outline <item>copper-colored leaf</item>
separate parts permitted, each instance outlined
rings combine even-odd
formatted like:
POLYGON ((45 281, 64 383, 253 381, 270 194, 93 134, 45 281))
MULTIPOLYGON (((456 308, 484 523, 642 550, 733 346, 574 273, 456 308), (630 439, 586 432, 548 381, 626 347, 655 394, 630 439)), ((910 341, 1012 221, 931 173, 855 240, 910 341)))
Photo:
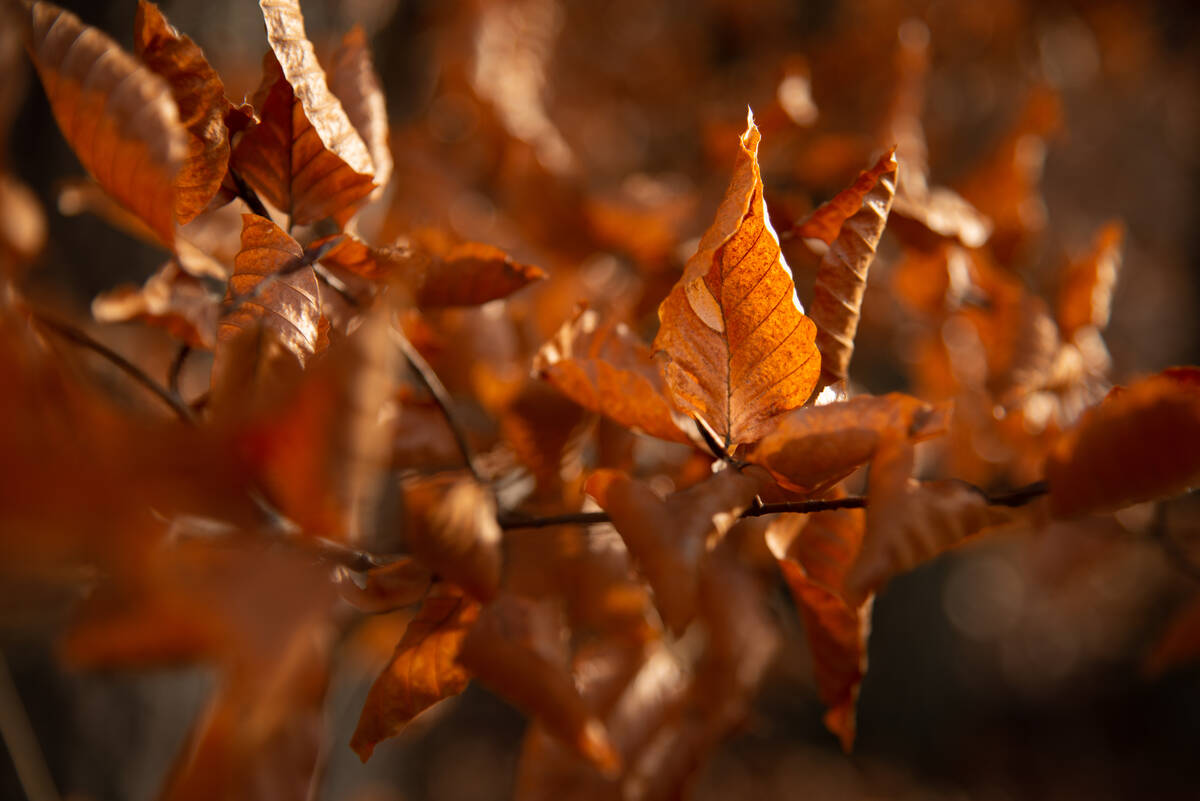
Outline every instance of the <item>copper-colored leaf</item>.
POLYGON ((92 304, 92 314, 99 322, 120 322, 139 320, 165 329, 185 343, 194 348, 212 349, 216 341, 217 318, 220 302, 219 297, 210 292, 201 281, 182 271, 176 261, 170 260, 140 287, 126 285, 112 289, 96 297, 92 304))
POLYGON ((334 575, 336 585, 343 599, 362 611, 374 614, 388 612, 417 603, 425 597, 433 581, 432 573, 426 567, 410 557, 403 557, 391 563, 368 570, 360 583, 348 568, 336 567, 334 575))
POLYGON ((386 99, 373 64, 365 33, 360 25, 355 25, 343 38, 329 71, 329 88, 341 103, 349 119, 365 143, 373 164, 373 178, 379 190, 387 186, 393 170, 393 161, 390 149, 386 99))
POLYGON ((272 50, 264 60, 264 79, 255 103, 262 121, 245 132, 233 154, 233 167, 274 206, 288 214, 292 224, 308 224, 331 216, 345 222, 374 188, 371 158, 364 143, 337 98, 328 90, 325 75, 316 59, 311 42, 306 38, 298 3, 293 0, 261 0, 272 50))
POLYGON ((674 632, 681 632, 696 614, 700 562, 711 538, 722 536, 751 502, 762 485, 762 477, 754 474, 755 467, 745 473, 729 468, 694 486, 662 500, 647 485, 615 471, 601 469, 588 478, 586 490, 607 512, 655 594, 654 601, 665 623, 674 632))
POLYGON ((1144 659, 1144 670, 1155 678, 1170 670, 1195 663, 1200 657, 1200 596, 1195 596, 1180 609, 1176 611, 1163 633, 1144 659))
POLYGON ((947 408, 931 406, 907 395, 891 393, 883 396, 859 396, 846 401, 797 409, 780 419, 776 428, 746 452, 745 458, 766 468, 783 487, 807 494, 816 494, 838 482, 851 472, 869 461, 883 436, 897 435, 918 441, 943 433, 947 424, 947 408))
POLYGON ((659 309, 661 325, 653 347, 665 354, 665 377, 678 407, 703 419, 726 444, 752 442, 768 432, 779 416, 807 401, 820 373, 820 357, 814 341, 816 330, 812 320, 805 317, 796 295, 791 271, 783 257, 765 207, 757 157, 760 135, 751 118, 741 137, 733 177, 714 220, 681 277, 659 309))
POLYGON ((1085 257, 1068 268, 1059 291, 1057 305, 1057 319, 1060 331, 1065 340, 1070 341, 1074 334, 1089 325, 1101 331, 1107 326, 1110 316, 1112 296, 1121 262, 1121 249, 1124 238, 1124 227, 1118 222, 1109 222, 1097 232, 1092 249, 1085 257))
POLYGON ((1171 495, 1200 483, 1200 369, 1188 367, 1169 370, 1137 382, 1120 391, 1115 390, 1101 403, 1084 414, 1076 425, 1059 439, 1046 462, 1045 473, 1050 485, 1051 510, 1058 517, 1120 508, 1137 502, 1171 495))
POLYGON ((620 768, 620 757, 611 744, 603 724, 589 709, 580 696, 568 667, 561 622, 544 605, 505 594, 485 608, 463 643, 459 658, 461 664, 485 684, 539 721, 550 732, 606 773, 614 773, 620 768))
POLYGON ((687 443, 688 437, 676 424, 661 373, 651 357, 649 349, 635 338, 623 324, 602 324, 596 311, 580 309, 573 319, 566 322, 552 340, 543 345, 534 358, 533 369, 571 399, 585 408, 605 415, 620 424, 663 439, 687 443))
POLYGON ((230 280, 225 302, 226 307, 218 326, 218 361, 221 357, 221 345, 258 322, 275 331, 286 346, 302 364, 316 352, 320 314, 320 288, 313 268, 302 263, 304 252, 297 242, 269 220, 252 214, 243 216, 242 248, 235 260, 235 270, 230 280))
POLYGON ((828 245, 832 245, 841 231, 845 222, 859 212, 867 195, 873 190, 885 175, 896 172, 898 164, 894 148, 881 156, 873 167, 861 172, 853 184, 840 192, 815 210, 802 222, 797 224, 793 231, 794 235, 804 239, 813 238, 818 239, 828 245))
POLYGON ((181 224, 187 223, 203 211, 216 194, 226 173, 230 155, 229 136, 223 119, 231 104, 226 100, 224 85, 199 48, 190 38, 171 27, 156 5, 146 0, 139 0, 135 26, 135 52, 149 68, 166 80, 177 105, 180 121, 188 133, 187 156, 174 180, 176 217, 181 224))
POLYGON ((364 762, 370 757, 376 745, 383 740, 397 735, 412 718, 439 701, 462 692, 469 682, 470 674, 458 661, 460 648, 468 630, 480 614, 478 604, 450 585, 441 584, 432 590, 410 623, 389 664, 371 687, 350 745, 364 762))
POLYGON ((187 154, 186 135, 168 85, 97 29, 84 25, 76 16, 49 3, 37 2, 30 7, 31 53, 59 127, 84 166, 110 195, 145 222, 167 246, 174 242, 174 179, 187 154))
POLYGON ((845 219, 827 252, 822 257, 815 281, 811 317, 817 328, 816 341, 820 354, 822 381, 830 384, 847 378, 867 275, 889 214, 895 191, 897 162, 893 150, 883 156, 874 167, 863 174, 852 191, 858 197, 859 184, 870 187, 862 193, 860 207, 845 219))
POLYGON ((478 599, 485 602, 494 598, 499 588, 501 573, 501 531, 496 520, 495 501, 490 492, 469 476, 447 475, 411 482, 405 489, 405 503, 409 519, 404 533, 411 551, 437 574, 462 587, 478 599))

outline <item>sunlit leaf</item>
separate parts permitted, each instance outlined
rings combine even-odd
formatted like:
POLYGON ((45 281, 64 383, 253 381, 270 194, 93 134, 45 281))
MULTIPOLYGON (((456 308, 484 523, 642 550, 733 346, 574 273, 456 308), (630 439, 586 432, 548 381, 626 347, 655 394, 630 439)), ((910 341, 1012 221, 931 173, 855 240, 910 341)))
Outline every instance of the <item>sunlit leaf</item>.
POLYGON ((415 480, 405 487, 405 504, 408 515, 405 537, 413 553, 435 573, 463 588, 476 598, 485 602, 494 598, 499 589, 501 574, 501 532, 497 523, 494 498, 484 487, 468 476, 451 474, 427 479, 415 480))
POLYGON ((361 26, 356 25, 345 35, 329 69, 329 88, 341 103, 349 119, 365 143, 373 164, 373 179, 379 189, 386 187, 391 178, 393 163, 390 147, 386 99, 373 63, 365 34, 361 26))
POLYGON ((126 285, 112 289, 96 297, 92 304, 92 314, 100 322, 122 322, 137 320, 163 328, 191 347, 212 349, 215 344, 220 298, 208 290, 201 281, 182 271, 173 259, 165 264, 140 287, 126 285))

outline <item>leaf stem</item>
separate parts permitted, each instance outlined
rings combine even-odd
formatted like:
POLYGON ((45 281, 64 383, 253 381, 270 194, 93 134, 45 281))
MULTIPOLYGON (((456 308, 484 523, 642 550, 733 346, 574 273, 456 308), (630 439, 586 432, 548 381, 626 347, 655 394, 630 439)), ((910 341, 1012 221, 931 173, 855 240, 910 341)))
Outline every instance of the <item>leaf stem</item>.
POLYGON ((175 397, 182 398, 179 387, 180 375, 187 358, 191 351, 191 346, 183 342, 172 361, 168 371, 168 389, 175 397))

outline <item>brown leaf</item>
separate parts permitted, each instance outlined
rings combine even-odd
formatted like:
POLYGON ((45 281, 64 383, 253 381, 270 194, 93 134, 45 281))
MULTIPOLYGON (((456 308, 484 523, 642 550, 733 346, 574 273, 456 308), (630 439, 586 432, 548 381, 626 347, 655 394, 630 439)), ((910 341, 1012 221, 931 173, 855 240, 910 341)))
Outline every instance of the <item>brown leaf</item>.
POLYGON ((301 264, 305 253, 298 243, 268 219, 246 213, 243 217, 242 248, 236 258, 225 301, 225 309, 218 327, 217 361, 221 360, 222 345, 259 322, 277 333, 281 341, 303 365, 316 351, 320 313, 320 289, 313 267, 301 264))
POLYGON ((944 433, 948 422, 948 409, 944 406, 933 406, 898 392, 881 396, 859 396, 846 401, 796 409, 781 418, 775 428, 747 451, 744 458, 766 468, 781 485, 796 492, 815 495, 832 486, 869 460, 883 437, 897 435, 918 441, 944 433))
POLYGON ((850 191, 854 193, 846 202, 858 196, 860 186, 864 189, 859 207, 845 219, 828 250, 822 257, 815 280, 811 317, 817 328, 816 341, 820 354, 822 382, 830 384, 847 378, 867 275, 888 217, 895 191, 897 163, 894 151, 888 151, 872 169, 862 174, 850 191))
POLYGON ((368 570, 363 576, 361 585, 350 570, 340 566, 334 570, 334 579, 342 598, 360 610, 372 614, 384 613, 417 603, 425 597, 434 581, 430 570, 412 558, 402 557, 393 562, 368 570))
POLYGON ((894 148, 881 156, 873 167, 861 172, 853 184, 840 192, 815 210, 802 222, 797 224, 793 230, 795 236, 806 239, 813 238, 818 239, 828 245, 832 245, 840 233, 846 221, 859 212, 867 196, 887 174, 896 173, 898 165, 894 148))
POLYGON ((292 225, 309 224, 332 216, 344 224, 374 187, 372 163, 366 147, 338 100, 329 90, 311 43, 306 38, 298 4, 293 0, 261 0, 272 50, 265 58, 263 82, 254 102, 262 120, 243 134, 233 153, 232 166, 270 203, 288 215, 292 225))
POLYGON ((200 280, 181 270, 177 262, 171 259, 141 287, 127 285, 118 287, 103 293, 92 301, 92 314, 96 320, 102 322, 122 322, 137 320, 163 328, 192 348, 212 349, 216 342, 217 319, 220 303, 219 297, 211 293, 200 280))
POLYGON ((329 71, 329 88, 342 104, 349 119, 365 143, 373 164, 373 179, 380 191, 388 185, 393 169, 393 161, 390 149, 386 99, 372 60, 365 33, 360 25, 355 25, 343 38, 329 71))
POLYGON ((1114 391, 1102 402, 1085 413, 1057 442, 1046 462, 1045 474, 1050 486, 1050 504, 1053 515, 1066 516, 1113 510, 1142 501, 1176 494, 1200 482, 1200 368, 1188 367, 1168 370, 1137 382, 1124 389, 1114 391))
POLYGON ((84 25, 76 16, 49 3, 37 2, 30 7, 30 51, 59 127, 84 166, 110 195, 146 223, 160 240, 170 247, 175 236, 174 181, 187 152, 187 138, 168 84, 144 66, 97 29, 84 25))
POLYGON ((1184 604, 1182 608, 1175 611, 1165 630, 1146 655, 1143 664, 1145 672, 1152 677, 1157 677, 1171 670, 1195 663, 1200 657, 1200 597, 1193 597, 1190 601, 1184 604))
POLYGON ((408 516, 405 534, 411 551, 435 573, 460 586, 477 599, 486 602, 492 600, 499 590, 501 574, 501 531, 496 520, 495 500, 489 491, 470 477, 452 474, 409 482, 404 491, 408 516))
POLYGON ((484 609, 464 641, 459 656, 460 663, 483 683, 536 719, 551 733, 605 773, 614 774, 620 769, 620 756, 613 748, 603 724, 589 709, 580 696, 568 667, 561 621, 543 605, 509 595, 504 595, 484 609))
POLYGON ((615 471, 601 470, 591 474, 585 489, 608 514, 655 594, 654 601, 666 625, 674 632, 681 633, 695 616, 699 589, 699 569, 710 540, 722 536, 752 501, 762 484, 762 477, 753 474, 753 470, 746 473, 727 469, 686 490, 672 494, 664 501, 647 485, 615 471))
POLYGON ((1083 259, 1070 265, 1065 274, 1058 295, 1056 317, 1063 340, 1071 341, 1076 332, 1090 325, 1101 331, 1108 325, 1111 309, 1112 297, 1121 263, 1121 250, 1124 238, 1124 226, 1119 222, 1113 221, 1106 224, 1097 232, 1092 249, 1083 259))
POLYGON ((135 51, 147 67, 166 80, 178 109, 179 118, 188 135, 187 154, 175 179, 175 214, 180 224, 186 224, 202 212, 217 193, 226 172, 230 156, 230 142, 224 119, 231 105, 226 98, 224 85, 199 48, 189 37, 181 34, 170 25, 154 3, 139 0, 135 24, 135 51))
POLYGON ((411 719, 439 701, 462 692, 469 682, 470 672, 459 663, 460 649, 468 631, 479 615, 479 605, 451 585, 439 584, 429 594, 406 630, 389 664, 371 687, 350 745, 364 762, 370 757, 376 745, 383 740, 397 735, 411 719))
POLYGON ((623 425, 654 437, 688 443, 688 437, 676 424, 661 372, 651 357, 650 351, 622 324, 600 322, 597 312, 581 308, 534 357, 533 369, 565 395, 588 410, 602 414, 623 425))
POLYGON ((703 419, 726 445, 757 440, 769 431, 779 416, 807 401, 821 371, 813 321, 805 317, 795 293, 793 279, 767 215, 757 157, 760 135, 751 118, 741 139, 733 177, 714 220, 681 277, 659 309, 661 325, 653 347, 665 354, 664 376, 678 407, 703 419))

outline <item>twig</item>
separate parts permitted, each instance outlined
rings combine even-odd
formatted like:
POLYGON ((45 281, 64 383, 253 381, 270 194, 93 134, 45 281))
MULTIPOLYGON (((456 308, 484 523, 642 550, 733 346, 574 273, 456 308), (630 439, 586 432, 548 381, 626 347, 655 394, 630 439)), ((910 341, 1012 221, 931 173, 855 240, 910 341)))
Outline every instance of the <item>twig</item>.
POLYGON ((72 325, 36 313, 32 316, 37 322, 72 343, 89 350, 103 357, 144 387, 170 407, 181 420, 190 424, 196 421, 190 408, 175 394, 158 383, 142 370, 124 357, 72 325))
POLYGON ((473 453, 466 438, 465 432, 452 410, 453 402, 448 392, 430 365, 402 332, 393 326, 390 331, 396 343, 404 355, 408 363, 417 374, 435 400, 448 424, 466 466, 476 480, 483 483, 483 479, 475 464, 473 453))
POLYGON ((22 788, 29 801, 57 801, 60 797, 55 786, 5 659, 0 652, 0 735, 9 753, 22 788))
POLYGON ((248 185, 237 171, 230 169, 229 174, 232 179, 237 190, 238 195, 247 205, 253 213, 270 220, 271 216, 263 203, 254 190, 248 185))
POLYGON ((1154 515, 1150 529, 1151 536, 1158 541, 1168 557, 1168 561, 1182 573, 1195 581, 1200 582, 1200 567, 1182 545, 1170 535, 1167 518, 1167 506, 1165 502, 1158 502, 1155 507, 1154 515))
POLYGON ((185 343, 180 346, 168 370, 168 389, 175 397, 182 398, 179 387, 179 381, 182 370, 187 358, 191 351, 191 346, 185 343))
MULTIPOLYGON (((844 498, 772 503, 748 508, 741 514, 742 518, 781 513, 803 514, 842 509, 867 508, 867 499, 864 495, 844 498)), ((503 515, 498 518, 501 528, 506 530, 545 527, 570 524, 584 525, 611 522, 607 512, 582 512, 535 518, 516 515, 503 515)), ((1011 507, 1022 506, 1045 494, 1049 490, 1045 482, 1036 482, 1008 492, 996 495, 984 495, 989 505, 1011 507)))
POLYGON ((741 466, 741 463, 734 460, 727 451, 725 447, 721 445, 702 421, 698 417, 693 419, 697 430, 714 457, 719 459, 729 465, 736 467, 741 466))

